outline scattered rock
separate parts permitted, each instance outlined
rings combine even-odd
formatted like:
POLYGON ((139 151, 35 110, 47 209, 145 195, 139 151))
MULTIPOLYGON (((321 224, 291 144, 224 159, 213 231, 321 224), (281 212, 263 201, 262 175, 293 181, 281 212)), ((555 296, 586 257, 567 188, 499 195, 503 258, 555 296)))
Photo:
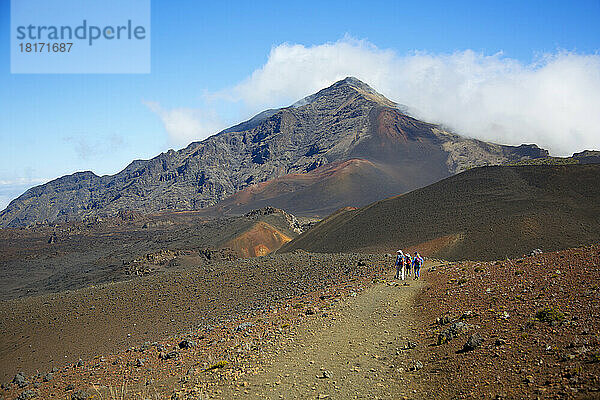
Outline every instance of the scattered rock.
POLYGON ((423 368, 423 363, 420 361, 416 361, 412 363, 408 368, 409 371, 418 371, 423 368))
POLYGON ((541 255, 543 253, 541 249, 537 248, 537 249, 532 250, 529 255, 529 256, 534 256, 541 255))
POLYGON ((29 383, 26 379, 23 373, 17 373, 14 378, 13 377, 12 383, 16 384, 19 388, 23 388, 27 386, 29 383))
POLYGON ((144 342, 140 347, 140 351, 142 351, 143 352, 151 347, 151 343, 148 341, 144 342))
POLYGON ((136 367, 143 367, 145 362, 145 359, 137 359, 136 362, 136 367))
POLYGON ((65 391, 67 391, 74 390, 74 386, 73 384, 69 384, 65 387, 65 391))
POLYGON ((588 328, 584 328, 581 333, 583 335, 588 335, 590 334, 590 330, 588 328))
POLYGON ((309 308, 306 309, 305 314, 308 315, 314 315, 316 313, 314 309, 309 307, 309 308))
POLYGON ((188 349, 192 348, 196 346, 196 342, 188 339, 185 339, 178 344, 179 348, 184 349, 188 349))
POLYGON ((237 332, 239 332, 252 327, 254 326, 254 324, 250 322, 244 322, 237 326, 235 330, 237 332))
POLYGON ((501 311, 503 312, 499 312, 498 315, 499 318, 504 319, 506 320, 510 318, 510 314, 506 311, 501 311))
POLYGON ((483 338, 479 333, 475 332, 469 337, 463 347, 463 351, 471 351, 479 347, 483 344, 483 338))
POLYGON ((417 343, 410 341, 412 340, 407 340, 407 342, 405 346, 406 349, 413 349, 417 347, 417 343))
POLYGON ((179 354, 177 351, 171 351, 169 352, 163 352, 159 353, 159 358, 164 360, 173 359, 177 358, 179 354))
POLYGON ((43 380, 45 382, 49 382, 53 377, 53 373, 51 372, 49 372, 44 375, 43 380))
POLYGON ((325 370, 320 373, 322 374, 315 376, 319 379, 327 379, 331 378, 331 373, 325 370))
POLYGON ((437 344, 440 345, 446 343, 450 341, 461 334, 467 332, 472 326, 462 321, 458 321, 453 323, 447 328, 445 330, 438 334, 437 340, 437 344))
POLYGON ((82 359, 79 359, 76 364, 76 367, 83 367, 84 365, 84 363, 82 359))
POLYGON ((88 400, 90 397, 89 393, 83 390, 79 390, 71 395, 71 400, 88 400))
POLYGON ((461 320, 465 320, 473 318, 476 316, 476 313, 473 312, 469 310, 463 313, 460 318, 461 320))
POLYGON ((38 394, 36 391, 32 390, 26 390, 20 394, 16 399, 19 400, 27 400, 35 398, 39 395, 38 394))

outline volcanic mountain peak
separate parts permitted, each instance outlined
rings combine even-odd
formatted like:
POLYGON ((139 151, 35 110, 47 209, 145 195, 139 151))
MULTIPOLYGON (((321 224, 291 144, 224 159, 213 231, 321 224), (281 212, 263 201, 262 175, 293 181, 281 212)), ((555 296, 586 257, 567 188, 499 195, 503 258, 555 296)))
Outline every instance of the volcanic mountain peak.
MULTIPOLYGON (((526 149, 483 142, 446 132, 442 127, 421 121, 404 114, 398 106, 356 78, 347 77, 289 107, 267 110, 246 121, 178 151, 171 150, 148 160, 137 160, 115 175, 98 177, 90 173, 80 173, 64 177, 29 190, 0 212, 0 227, 30 225, 37 222, 60 222, 115 215, 123 209, 143 212, 196 210, 213 206, 251 185, 285 177, 275 185, 269 185, 269 200, 278 198, 277 206, 286 209, 290 207, 299 215, 311 215, 316 210, 329 210, 343 206, 360 206, 379 199, 427 185, 470 167, 520 161, 544 156, 547 152, 537 148, 526 149), (316 173, 305 179, 299 179, 293 174, 305 174, 331 163, 342 163, 354 159, 350 173, 336 175, 336 184, 331 183, 327 174, 316 173), (291 187, 298 189, 300 184, 303 189, 302 195, 291 187), (282 197, 273 192, 280 189, 282 197), (319 204, 308 199, 320 199, 319 204)), ((254 208, 255 204, 246 204, 246 208, 254 208)))
POLYGON ((341 96, 359 96, 366 100, 374 102, 387 107, 396 107, 396 103, 391 101, 376 91, 367 84, 354 77, 346 77, 346 78, 336 82, 332 85, 302 99, 292 105, 292 107, 296 108, 311 104, 320 98, 328 101, 341 96))

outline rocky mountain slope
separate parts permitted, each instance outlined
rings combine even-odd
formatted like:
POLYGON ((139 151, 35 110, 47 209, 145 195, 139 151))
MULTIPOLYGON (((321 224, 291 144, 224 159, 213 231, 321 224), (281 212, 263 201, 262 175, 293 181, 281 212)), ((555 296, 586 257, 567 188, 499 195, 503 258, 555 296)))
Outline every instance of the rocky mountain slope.
POLYGON ((487 260, 524 255, 538 248, 545 251, 556 250, 598 242, 600 237, 600 164, 555 166, 497 166, 472 169, 429 186, 406 194, 377 202, 361 209, 342 210, 326 219, 281 248, 280 253, 300 249, 316 252, 393 252, 399 248, 417 250, 428 256, 452 260, 463 259, 487 260))
MULTIPOLYGON (((79 172, 31 189, 13 201, 0 214, 0 227, 24 226, 39 222, 78 220, 90 217, 115 215, 121 210, 134 210, 145 213, 167 210, 197 210, 212 206, 242 190, 267 182, 272 192, 269 197, 262 193, 263 204, 272 198, 280 198, 276 205, 286 208, 287 201, 292 201, 294 212, 302 214, 331 211, 342 204, 360 206, 387 196, 418 188, 474 166, 506 163, 547 156, 547 152, 534 145, 506 146, 465 138, 447 131, 442 127, 417 120, 405 114, 392 102, 355 78, 347 78, 286 108, 265 111, 252 119, 178 151, 170 150, 150 160, 136 160, 116 175, 98 176, 90 172, 79 172), (350 161, 357 174, 348 175, 357 179, 347 184, 342 178, 337 189, 324 184, 308 188, 316 182, 323 182, 316 174, 322 174, 329 164, 340 165, 350 161), (299 186, 317 198, 320 204, 305 204, 305 200, 289 198, 299 186), (361 188, 374 174, 382 177, 373 187, 361 188), (297 176, 312 173, 307 179, 298 185, 297 176)), ((233 199, 222 209, 234 211, 239 202, 233 199)))

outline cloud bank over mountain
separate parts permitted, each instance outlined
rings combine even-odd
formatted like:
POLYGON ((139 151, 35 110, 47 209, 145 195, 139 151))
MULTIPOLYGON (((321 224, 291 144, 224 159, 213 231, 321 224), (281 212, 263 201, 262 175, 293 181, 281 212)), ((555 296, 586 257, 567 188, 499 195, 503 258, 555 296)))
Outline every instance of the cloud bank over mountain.
POLYGON ((553 54, 538 55, 530 64, 506 57, 501 53, 486 55, 470 50, 459 51, 451 54, 433 54, 421 51, 402 56, 393 51, 379 48, 370 42, 346 37, 336 42, 312 46, 285 43, 272 48, 267 61, 242 82, 205 97, 212 107, 205 110, 179 109, 166 110, 157 103, 151 103, 150 107, 161 117, 170 136, 181 142, 202 139, 226 126, 215 115, 215 111, 237 106, 240 110, 240 118, 266 109, 289 104, 334 82, 347 76, 355 76, 392 100, 409 107, 410 113, 420 119, 443 124, 465 135, 506 144, 534 143, 550 149, 553 154, 566 155, 588 148, 600 148, 600 55, 559 51, 553 54))

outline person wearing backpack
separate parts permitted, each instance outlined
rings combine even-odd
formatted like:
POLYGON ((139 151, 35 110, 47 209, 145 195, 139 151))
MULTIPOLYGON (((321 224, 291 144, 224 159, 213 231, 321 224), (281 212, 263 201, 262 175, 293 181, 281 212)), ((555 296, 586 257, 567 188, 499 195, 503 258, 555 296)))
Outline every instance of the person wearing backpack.
POLYGON ((395 263, 396 269, 395 279, 400 279, 404 280, 405 279, 405 275, 404 266, 405 266, 404 255, 402 251, 398 249, 395 263))
POLYGON ((413 261, 409 252, 406 252, 405 255, 405 261, 407 273, 407 277, 409 277, 411 273, 411 269, 413 261))
POLYGON ((414 274, 414 279, 419 279, 420 277, 420 269, 424 262, 423 258, 421 256, 418 252, 415 252, 415 255, 413 260, 414 274))

